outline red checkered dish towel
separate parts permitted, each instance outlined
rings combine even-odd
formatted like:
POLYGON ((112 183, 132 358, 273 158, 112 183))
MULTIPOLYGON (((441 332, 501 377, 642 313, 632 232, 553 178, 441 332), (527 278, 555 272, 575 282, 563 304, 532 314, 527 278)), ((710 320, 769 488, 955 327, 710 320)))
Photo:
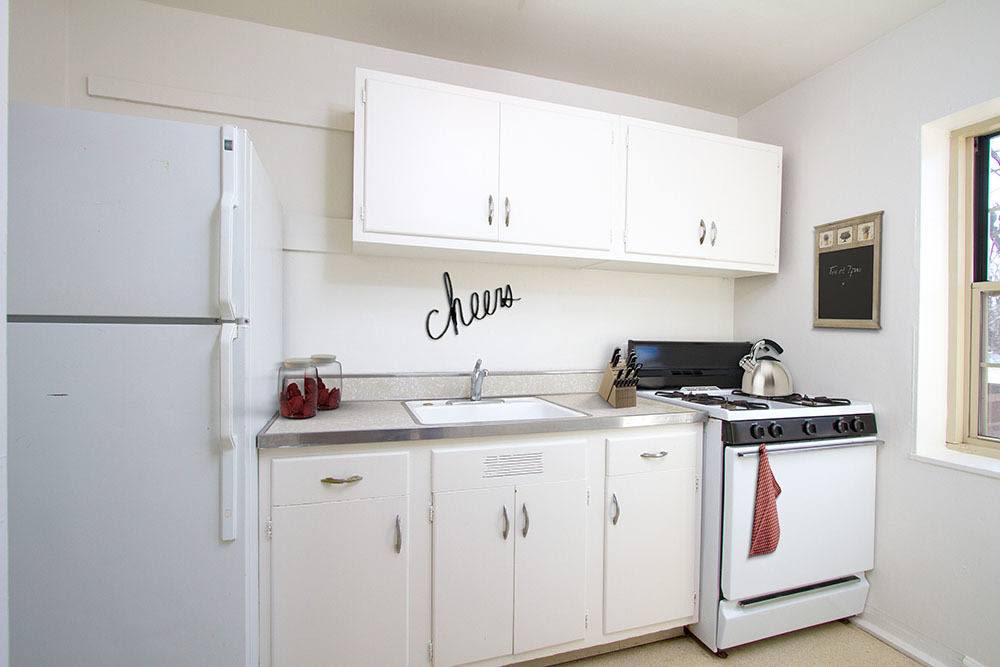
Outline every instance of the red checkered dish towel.
POLYGON ((774 552, 778 545, 780 537, 780 527, 776 503, 777 497, 781 494, 781 489, 774 477, 767 456, 765 444, 759 446, 757 485, 749 556, 765 555, 774 552))

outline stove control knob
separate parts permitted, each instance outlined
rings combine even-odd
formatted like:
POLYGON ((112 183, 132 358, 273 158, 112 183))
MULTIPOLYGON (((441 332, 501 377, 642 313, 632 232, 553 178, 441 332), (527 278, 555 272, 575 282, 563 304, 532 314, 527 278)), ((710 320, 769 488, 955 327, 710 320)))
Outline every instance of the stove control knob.
POLYGON ((816 424, 810 421, 805 421, 802 426, 803 432, 807 435, 815 435, 817 432, 817 428, 816 424))
POLYGON ((768 427, 768 431, 773 438, 780 438, 783 434, 783 428, 780 424, 772 422, 768 427))
POLYGON ((866 427, 864 421, 860 417, 856 417, 851 421, 850 426, 851 430, 856 433, 864 432, 866 427))
POLYGON ((760 439, 765 436, 766 432, 764 427, 756 423, 755 423, 750 426, 750 434, 752 438, 756 439, 760 439))
POLYGON ((844 433, 848 431, 850 427, 847 420, 843 418, 839 418, 834 422, 833 426, 837 433, 844 433))

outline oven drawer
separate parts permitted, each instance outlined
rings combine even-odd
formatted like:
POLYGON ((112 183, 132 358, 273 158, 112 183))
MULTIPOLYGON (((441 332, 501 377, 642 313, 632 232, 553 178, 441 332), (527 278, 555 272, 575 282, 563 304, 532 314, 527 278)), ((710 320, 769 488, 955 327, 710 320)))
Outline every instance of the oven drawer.
POLYGON ((776 552, 749 558, 758 468, 757 446, 727 447, 725 453, 722 564, 721 588, 727 600, 743 600, 831 580, 871 569, 874 563, 875 471, 877 441, 871 437, 846 440, 789 443, 767 447, 768 457, 774 476, 782 490, 777 502, 780 530, 780 539, 776 552))

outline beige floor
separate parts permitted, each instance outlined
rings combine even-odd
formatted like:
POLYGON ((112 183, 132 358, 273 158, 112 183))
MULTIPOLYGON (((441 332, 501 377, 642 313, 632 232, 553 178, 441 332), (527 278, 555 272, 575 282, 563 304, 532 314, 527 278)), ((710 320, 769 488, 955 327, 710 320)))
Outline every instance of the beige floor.
POLYGON ((839 622, 834 622, 757 642, 730 650, 725 660, 711 655, 693 640, 685 636, 569 663, 579 667, 611 667, 667 665, 708 665, 716 667, 733 667, 746 665, 765 666, 909 666, 919 664, 853 625, 839 622))

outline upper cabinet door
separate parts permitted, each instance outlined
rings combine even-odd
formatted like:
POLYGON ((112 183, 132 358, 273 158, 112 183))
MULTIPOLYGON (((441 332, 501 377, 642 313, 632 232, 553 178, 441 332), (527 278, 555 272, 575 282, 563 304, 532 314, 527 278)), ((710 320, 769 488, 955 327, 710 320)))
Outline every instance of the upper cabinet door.
POLYGON ((724 145, 725 157, 721 165, 720 182, 723 186, 718 193, 718 206, 709 225, 709 256, 724 260, 762 264, 776 264, 778 260, 780 208, 781 170, 782 151, 777 147, 731 144, 724 145))
POLYGON ((721 145, 696 136, 667 129, 655 129, 641 125, 630 125, 628 129, 626 205, 626 253, 699 258, 707 254, 709 225, 716 214, 718 197, 725 196, 718 182, 723 161, 721 145))
POLYGON ((506 242, 592 250, 609 250, 611 245, 611 229, 613 214, 614 133, 617 118, 600 114, 575 114, 503 103, 501 109, 500 146, 500 240, 506 242))
POLYGON ((498 232, 497 201, 499 151, 500 103, 488 99, 368 78, 366 82, 364 153, 364 231, 461 239, 496 240, 498 232))

